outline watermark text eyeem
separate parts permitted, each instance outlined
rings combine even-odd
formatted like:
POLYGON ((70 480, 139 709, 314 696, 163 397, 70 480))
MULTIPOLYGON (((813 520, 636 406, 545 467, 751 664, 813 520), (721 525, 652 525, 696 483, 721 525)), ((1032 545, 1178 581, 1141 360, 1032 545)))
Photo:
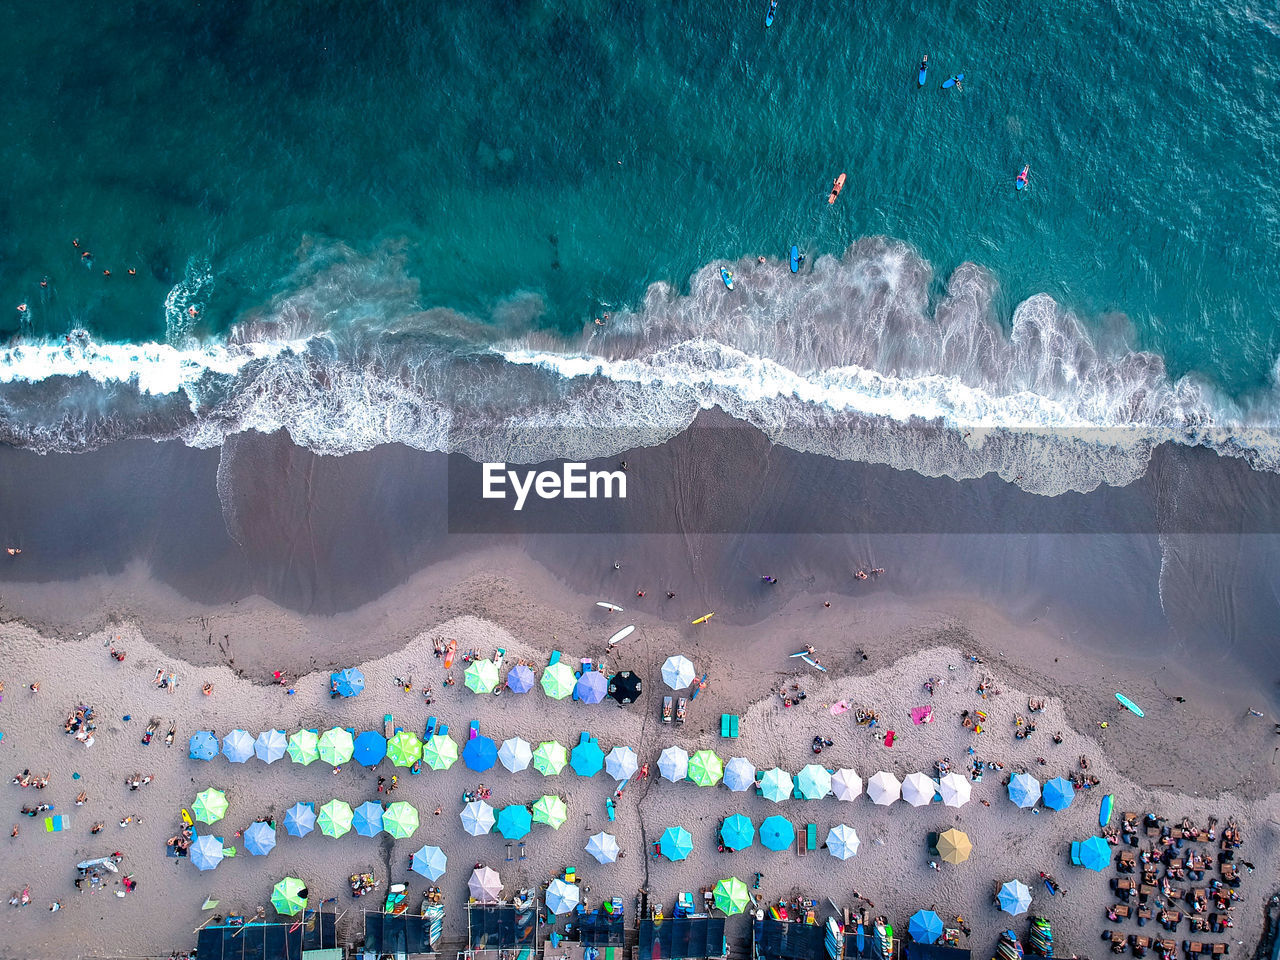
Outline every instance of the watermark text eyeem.
POLYGON ((514 494, 513 511, 521 511, 531 491, 541 500, 568 499, 626 499, 626 474, 620 470, 598 470, 588 471, 585 462, 571 462, 563 464, 561 470, 508 470, 506 463, 485 462, 483 466, 482 495, 484 499, 509 499, 514 494))

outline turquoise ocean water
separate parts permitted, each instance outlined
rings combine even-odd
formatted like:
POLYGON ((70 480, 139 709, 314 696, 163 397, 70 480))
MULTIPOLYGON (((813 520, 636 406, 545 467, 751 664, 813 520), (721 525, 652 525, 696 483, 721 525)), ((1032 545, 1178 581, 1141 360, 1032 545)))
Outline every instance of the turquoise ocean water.
POLYGON ((1257 3, 1086 2, 1049 8, 997 2, 817 5, 781 0, 773 28, 764 28, 765 4, 578 2, 467 4, 140 3, 59 9, 30 5, 0 40, 0 75, 10 96, 0 154, 8 185, 0 207, 0 312, 13 341, 0 358, 0 414, 7 439, 43 449, 76 448, 127 435, 175 436, 207 445, 236 430, 284 428, 312 448, 337 453, 390 441, 511 458, 600 454, 669 436, 713 403, 797 447, 959 476, 998 470, 1046 493, 1130 478, 1159 439, 1211 444, 1272 467, 1280 276, 1279 12, 1257 3), (792 242, 809 258, 797 277, 784 262, 792 242), (835 206, 825 196, 838 172, 849 180, 835 206), (718 280, 726 261, 739 277, 732 294, 718 280), (1030 189, 1017 193, 1014 178, 1029 163, 1030 189), (917 86, 917 63, 929 54, 928 83, 917 86), (963 71, 963 91, 939 88, 963 71))

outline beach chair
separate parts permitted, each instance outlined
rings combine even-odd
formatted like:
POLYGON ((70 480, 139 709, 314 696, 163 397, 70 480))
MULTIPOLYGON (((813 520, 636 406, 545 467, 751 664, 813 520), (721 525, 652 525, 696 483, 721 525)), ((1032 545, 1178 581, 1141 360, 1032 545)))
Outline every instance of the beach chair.
POLYGON ((479 724, 478 720, 472 720, 469 727, 468 741, 474 739, 479 735, 479 724))
POLYGON ((673 696, 666 696, 663 698, 662 711, 662 722, 668 724, 672 723, 674 704, 673 696))
POLYGON ((437 718, 434 716, 430 716, 427 720, 424 730, 423 740, 430 740, 434 733, 437 722, 437 718))
POLYGON ((569 866, 565 868, 563 880, 567 883, 577 883, 576 866, 569 866))
POLYGON ((1081 842, 1079 841, 1072 841, 1070 849, 1070 857, 1072 865, 1081 866, 1080 852, 1081 842))
POLYGON ((721 737, 727 739, 736 739, 739 735, 739 723, 740 719, 738 715, 722 714, 721 723, 721 737))
POLYGON ((393 722, 393 716, 387 713, 384 717, 384 738, 389 739, 394 735, 393 722))
POLYGON ((558 663, 559 663, 562 655, 560 651, 554 650, 550 653, 548 666, 553 666, 558 663))
POLYGON ((687 703, 686 698, 680 697, 677 702, 675 718, 677 723, 682 724, 685 722, 685 715, 687 703))
POLYGON ((930 857, 936 857, 940 856, 937 846, 939 838, 939 833, 935 831, 927 833, 927 852, 930 857))
POLYGON ((448 725, 441 722, 436 732, 436 735, 445 736, 448 732, 448 725))
POLYGON ((813 851, 817 849, 817 826, 813 823, 808 823, 805 831, 807 851, 813 851))

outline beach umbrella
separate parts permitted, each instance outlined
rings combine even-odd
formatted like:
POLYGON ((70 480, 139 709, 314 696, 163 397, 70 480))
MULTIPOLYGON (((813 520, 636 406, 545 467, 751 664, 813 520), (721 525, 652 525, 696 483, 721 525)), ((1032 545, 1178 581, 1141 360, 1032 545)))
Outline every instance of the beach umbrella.
POLYGON ((387 740, 387 757, 396 767, 409 767, 422 758, 423 750, 423 745, 417 735, 407 730, 400 730, 387 740))
POLYGON ((1045 784, 1042 793, 1042 798, 1045 806, 1056 811, 1063 810, 1070 806, 1075 797, 1075 790, 1070 781, 1060 777, 1056 777, 1045 784))
POLYGON ((760 825, 759 834, 761 844, 768 849, 776 852, 787 849, 795 840, 795 832, 793 824, 785 817, 778 815, 774 815, 765 819, 760 825))
POLYGON ((738 851, 749 848, 753 844, 755 835, 755 828, 751 820, 742 814, 733 814, 723 821, 720 830, 721 839, 725 847, 734 851, 738 851))
POLYGON ((634 703, 638 698, 642 688, 642 681, 640 676, 629 670, 619 672, 609 679, 608 696, 620 704, 634 703))
POLYGON ((693 682, 696 676, 696 672, 692 662, 682 655, 668 657, 662 668, 662 676, 665 683, 674 690, 679 690, 689 687, 693 682))
POLYGON ((305 766, 318 759, 318 736, 316 732, 309 730, 300 730, 290 736, 287 751, 292 761, 305 766))
POLYGON ((763 796, 770 801, 777 803, 792 797, 794 790, 794 784, 791 775, 787 772, 775 767, 765 772, 760 781, 760 788, 763 796))
POLYGON ((448 769, 457 761, 459 754, 456 742, 446 735, 436 734, 422 746, 422 759, 432 770, 443 770, 448 769))
POLYGON ((1020 808, 1031 808, 1039 801, 1041 794, 1041 788, 1039 783, 1034 777, 1027 773, 1020 773, 1013 776, 1008 786, 1008 798, 1020 808))
POLYGON ((687 777, 698 786, 703 787, 711 786, 719 782, 723 774, 723 763, 713 751, 704 749, 694 753, 688 763, 687 777))
POLYGON ((908 931, 913 940, 926 944, 932 944, 940 938, 943 932, 943 924, 937 913, 931 910, 919 910, 910 917, 908 931))
POLYGON ((276 845, 276 833, 274 827, 265 822, 257 821, 246 828, 242 835, 245 848, 251 855, 260 856, 266 856, 276 845))
POLYGON ((498 753, 498 759, 509 772, 517 772, 525 769, 531 764, 532 752, 530 744, 520 737, 513 737, 504 741, 498 753))
POLYGON ((445 872, 447 865, 447 857, 439 847, 430 845, 425 845, 412 854, 411 865, 411 870, 431 881, 439 880, 445 872))
POLYGON ((662 777, 672 782, 679 782, 686 778, 688 770, 688 752, 682 748, 677 746, 672 746, 663 750, 659 757, 658 764, 659 771, 662 777))
POLYGON ((971 783, 965 776, 952 772, 943 776, 938 784, 944 805, 958 809, 971 799, 971 783))
POLYGON ((831 778, 831 790, 838 801, 851 801, 861 794, 863 789, 863 780, 853 769, 841 768, 831 778))
POLYGON ((477 694, 487 694, 492 692, 497 686, 500 681, 498 666, 491 660, 486 659, 473 661, 466 669, 464 673, 464 685, 477 694))
POLYGON ((568 754, 566 748, 556 740, 542 742, 534 750, 532 756, 532 764, 536 770, 546 776, 558 775, 568 762, 568 754))
POLYGON ((190 847, 188 854, 190 861, 199 870, 213 870, 224 857, 222 842, 212 835, 205 834, 197 837, 190 847))
POLYGON ((609 776, 618 781, 626 781, 637 772, 639 764, 635 751, 630 746, 615 746, 605 758, 605 769, 609 776))
POLYGON ((846 860, 856 855, 860 846, 860 840, 853 828, 843 824, 839 824, 829 830, 826 839, 826 845, 829 853, 838 859, 846 860))
POLYGON ((580 901, 579 887, 576 883, 571 884, 559 878, 552 880, 547 889, 545 897, 545 905, 553 914, 560 915, 571 912, 577 907, 580 901))
POLYGON ((353 816, 352 825, 359 836, 374 837, 383 831, 383 810, 379 802, 367 801, 356 807, 353 816))
POLYGON ((604 673, 597 670, 584 671, 575 684, 574 695, 576 699, 589 704, 599 704, 605 697, 608 686, 608 681, 604 673))
POLYGON ((689 831, 682 826, 673 826, 666 829, 659 840, 659 852, 670 861, 678 861, 686 859, 693 850, 693 840, 689 831))
POLYGON ((796 785, 805 799, 823 799, 831 790, 832 775, 821 765, 811 763, 802 768, 796 776, 796 785))
POLYGON ((270 764, 280 759, 285 755, 287 747, 287 738, 284 730, 275 729, 265 731, 259 734, 254 743, 254 752, 258 759, 265 763, 270 764))
POLYGON ((353 813, 350 805, 341 800, 334 799, 322 806, 317 819, 318 825, 322 834, 334 838, 341 837, 351 830, 353 821, 353 813))
POLYGON ((287 916, 295 916, 306 908, 308 896, 308 890, 305 884, 301 879, 294 877, 286 877, 274 885, 271 900, 273 907, 281 914, 287 916))
POLYGON ((511 804, 503 808, 498 814, 496 823, 498 832, 507 840, 521 840, 530 832, 532 819, 529 809, 526 805, 511 804))
POLYGON ((243 729, 231 730, 223 740, 222 749, 223 755, 227 757, 228 761, 234 763, 244 763, 254 755, 254 738, 243 729))
POLYGON ((297 837, 305 836, 314 830, 316 825, 316 817, 313 804, 300 802, 289 808, 284 817, 284 823, 287 834, 297 837))
POLYGON ((526 693, 534 686, 536 679, 531 668, 523 664, 519 664, 507 674, 506 685, 511 691, 517 693, 526 693))
POLYGON ((579 777, 591 777, 600 772, 604 765, 604 754, 595 739, 588 739, 580 742, 571 750, 570 761, 570 766, 579 777))
POLYGON ((198 760, 209 761, 219 753, 219 742, 211 731, 198 731, 189 738, 189 758, 198 760))
POLYGON ((601 864, 616 862, 619 851, 619 847, 614 835, 602 831, 590 837, 584 850, 601 864))
POLYGON ((386 757, 388 742, 384 736, 376 731, 368 730, 363 731, 354 738, 353 745, 353 758, 356 763, 368 767, 374 767, 386 757))
POLYGON ((953 864, 958 864, 967 860, 972 853, 972 844, 967 834, 955 828, 951 828, 943 832, 939 837, 937 844, 940 858, 945 862, 953 864))
POLYGON ((499 875, 490 867, 485 866, 474 869, 468 882, 469 894, 480 903, 496 903, 499 899, 501 891, 501 881, 499 875))
POLYGON ((229 806, 223 791, 217 789, 209 788, 199 793, 196 797, 193 804, 193 814, 196 820, 211 824, 223 818, 229 806))
POLYGON ((1095 835, 1090 837, 1081 843, 1079 849, 1079 856, 1080 864, 1088 869, 1100 872, 1106 870, 1110 862, 1110 850, 1106 840, 1095 835))
POLYGON ((319 738, 318 748, 320 759, 324 762, 334 766, 338 766, 351 760, 354 753, 354 740, 350 731, 336 727, 325 731, 319 738))
POLYGON ((713 900, 716 907, 727 915, 733 915, 743 912, 749 900, 747 885, 741 880, 735 877, 730 877, 717 882, 713 890, 713 900))
POLYGON ((494 828, 495 818, 493 809, 486 801, 469 801, 460 812, 460 817, 464 831, 473 837, 488 834, 494 828))
POLYGON ((755 786, 755 775, 756 769, 749 759, 742 757, 733 757, 726 763, 723 773, 722 782, 730 790, 736 792, 747 791, 755 786))
POLYGON ((914 807, 924 806, 932 802, 937 791, 938 786, 935 781, 923 773, 916 772, 907 775, 902 785, 901 791, 902 799, 914 807))
POLYGON ((365 678, 362 672, 356 668, 347 668, 333 675, 333 688, 341 697, 355 697, 365 688, 365 678))
POLYGON ((477 735, 469 740, 464 747, 462 753, 462 758, 466 766, 473 771, 482 772, 490 769, 495 765, 497 758, 497 746, 490 737, 477 735))
POLYGON ((890 805, 899 799, 901 795, 901 784, 894 775, 885 771, 879 771, 867 781, 866 792, 874 804, 886 806, 890 805))
POLYGON ((1019 880, 1010 880, 1002 885, 997 895, 997 899, 1001 910, 1012 915, 1017 915, 1027 911, 1031 903, 1032 896, 1028 887, 1019 880))
POLYGON ((576 684, 576 678, 574 672, 570 666, 563 662, 557 662, 544 670, 540 679, 540 684, 545 694, 554 699, 561 700, 570 696, 576 684))
POLYGON ((396 839, 405 839, 412 835, 418 828, 420 824, 420 818, 417 809, 410 803, 403 801, 395 801, 388 806, 383 815, 383 830, 396 839))
POLYGON ((560 797, 552 795, 544 795, 534 802, 532 813, 532 821, 545 824, 557 830, 567 819, 567 809, 565 803, 560 797))

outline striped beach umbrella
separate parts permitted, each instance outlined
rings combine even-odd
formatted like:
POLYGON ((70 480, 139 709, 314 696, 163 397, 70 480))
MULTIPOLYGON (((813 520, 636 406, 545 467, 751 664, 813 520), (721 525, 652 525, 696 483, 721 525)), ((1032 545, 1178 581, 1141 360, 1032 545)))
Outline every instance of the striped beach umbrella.
POLYGON ((210 788, 201 792, 197 795, 193 804, 193 813, 196 820, 211 824, 220 820, 226 815, 229 805, 222 790, 210 788))
POLYGON ((436 734, 422 747, 422 759, 432 770, 442 770, 450 768, 458 759, 459 754, 456 742, 446 735, 436 734))
POLYGON ((292 761, 305 766, 318 759, 318 734, 311 730, 300 730, 289 736, 287 751, 292 761))
POLYGON ((719 782, 723 774, 723 763, 713 751, 704 749, 696 752, 689 758, 687 773, 687 777, 698 786, 703 787, 711 786, 719 782))
POLYGON ((552 795, 543 795, 533 804, 532 818, 534 822, 543 823, 557 830, 567 819, 567 809, 565 803, 560 797, 552 795))
POLYGON ((730 916, 743 912, 749 900, 747 885, 737 877, 730 877, 718 881, 713 890, 713 901, 717 909, 730 916))
POLYGON ((541 742, 533 752, 532 759, 533 767, 545 776, 558 775, 568 763, 568 754, 566 748, 556 740, 541 742))
POLYGON ((318 745, 320 760, 333 766, 338 766, 351 760, 354 753, 354 740, 351 732, 343 728, 336 727, 327 730, 320 736, 318 745))
POLYGON ((353 813, 350 805, 341 800, 334 799, 322 806, 317 819, 318 825, 322 834, 335 838, 341 837, 351 830, 353 822, 353 813))
POLYGON ((308 897, 308 890, 305 884, 301 879, 294 877, 286 877, 274 885, 271 900, 273 907, 283 916, 295 916, 306 908, 308 897))
POLYGON ((467 668, 464 675, 464 685, 477 694, 487 694, 492 692, 497 686, 500 680, 498 667, 493 660, 474 660, 467 668))
POLYGON ((562 700, 570 696, 576 684, 576 678, 572 669, 565 662, 557 662, 544 670, 540 680, 540 684, 545 694, 553 699, 562 700))
POLYGON ((417 809, 411 804, 405 801, 399 801, 389 804, 383 815, 383 830, 396 839, 405 839, 412 835, 418 828, 420 824, 420 818, 417 809))

